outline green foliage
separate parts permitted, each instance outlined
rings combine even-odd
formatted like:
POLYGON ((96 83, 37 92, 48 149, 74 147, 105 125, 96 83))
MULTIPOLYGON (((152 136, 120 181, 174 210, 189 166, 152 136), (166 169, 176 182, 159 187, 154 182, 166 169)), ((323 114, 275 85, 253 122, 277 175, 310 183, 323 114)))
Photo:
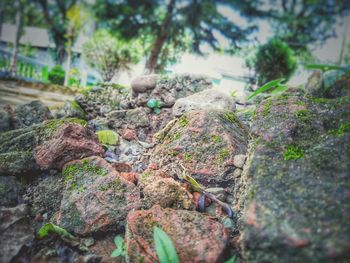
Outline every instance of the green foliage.
POLYGON ((184 128, 185 127, 189 124, 189 122, 188 118, 184 115, 180 117, 179 122, 180 126, 184 128))
POLYGON ((119 73, 122 71, 129 70, 131 65, 136 63, 140 60, 143 50, 138 40, 129 41, 123 40, 110 33, 107 30, 101 29, 94 33, 93 37, 83 45, 83 54, 84 60, 101 74, 103 81, 107 82, 111 80, 115 74, 119 73))
POLYGON ((324 72, 331 70, 343 70, 346 68, 344 67, 343 67, 335 65, 319 64, 309 64, 305 66, 305 69, 316 70, 320 70, 324 72))
POLYGON ((253 98, 259 94, 264 92, 273 90, 275 91, 282 92, 287 89, 287 86, 281 83, 286 79, 281 78, 279 79, 273 80, 265 84, 252 93, 248 98, 248 100, 252 99, 253 98))
POLYGON ((116 257, 121 256, 125 257, 126 255, 126 248, 124 240, 120 235, 119 235, 114 238, 114 242, 116 247, 116 249, 112 252, 111 257, 116 257))
POLYGON ((148 103, 146 104, 148 108, 153 109, 153 111, 157 114, 159 114, 161 110, 160 111, 161 103, 159 100, 154 99, 150 99, 146 102, 148 103))
POLYGON ((189 183, 191 186, 193 190, 193 191, 200 192, 203 188, 203 186, 197 182, 194 178, 187 174, 184 174, 182 177, 182 179, 189 183))
POLYGON ((268 115, 270 112, 270 108, 272 105, 272 100, 270 99, 264 104, 263 111, 263 115, 264 117, 268 116, 268 115))
POLYGON ((50 71, 48 75, 48 77, 49 81, 53 84, 63 85, 64 84, 65 72, 61 66, 59 65, 55 65, 50 71))
POLYGON ((299 120, 303 122, 306 122, 311 119, 309 118, 311 117, 309 111, 305 109, 301 109, 303 110, 299 110, 294 113, 294 116, 298 118, 299 120))
POLYGON ((118 134, 115 132, 111 130, 100 130, 102 131, 97 131, 96 133, 98 137, 98 139, 101 144, 110 145, 116 145, 118 141, 118 134))
POLYGON ((275 79, 283 78, 288 80, 297 68, 297 64, 292 51, 289 46, 285 43, 278 39, 274 38, 264 45, 260 46, 257 52, 256 56, 255 71, 257 75, 259 85, 271 81, 275 79))
POLYGON ((38 49, 32 46, 31 43, 26 43, 25 45, 21 45, 19 49, 19 53, 24 56, 32 58, 35 58, 37 56, 38 50, 38 49))
POLYGON ((232 256, 231 258, 224 262, 225 263, 235 263, 236 261, 236 256, 232 256))
POLYGON ((162 263, 179 263, 179 259, 175 248, 170 238, 163 230, 158 227, 154 226, 153 229, 153 234, 155 245, 156 252, 159 260, 162 263))
POLYGON ((47 237, 50 233, 54 233, 58 235, 62 238, 66 238, 71 240, 74 239, 75 239, 75 237, 69 233, 69 232, 62 228, 52 223, 46 223, 46 224, 42 226, 39 230, 37 234, 38 238, 43 238, 47 237))
POLYGON ((304 157, 304 153, 303 149, 299 146, 289 145, 285 151, 284 152, 284 160, 299 159, 303 157, 304 157))
POLYGON ((332 130, 328 133, 331 135, 333 135, 339 137, 344 135, 345 133, 350 132, 350 123, 342 123, 339 127, 338 129, 332 130))

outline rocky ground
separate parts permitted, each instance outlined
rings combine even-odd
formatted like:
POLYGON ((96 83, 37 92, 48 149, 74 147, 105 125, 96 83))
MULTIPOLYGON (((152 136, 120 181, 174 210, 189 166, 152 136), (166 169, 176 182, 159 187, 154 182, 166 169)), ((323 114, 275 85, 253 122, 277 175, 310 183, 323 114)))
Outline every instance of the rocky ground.
POLYGON ((330 75, 314 72, 305 88, 292 88, 280 95, 269 98, 259 97, 259 103, 236 109, 235 99, 212 88, 211 82, 202 76, 179 75, 165 77, 154 75, 139 77, 133 81, 130 89, 119 86, 96 87, 66 103, 59 111, 51 112, 40 100, 16 107, 6 106, 0 114, 0 262, 158 262, 153 236, 153 226, 158 226, 166 232, 173 242, 181 262, 224 262, 235 255, 238 262, 350 262, 350 78, 344 74, 330 80, 330 75), (69 232, 71 236, 54 233, 41 238, 37 231, 49 221, 69 232), (111 258, 115 246, 112 239, 118 235, 124 236, 126 257, 111 258), (188 174, 204 187, 205 193, 194 188, 185 178, 188 174), (105 130, 114 131, 113 140, 100 137, 105 130))

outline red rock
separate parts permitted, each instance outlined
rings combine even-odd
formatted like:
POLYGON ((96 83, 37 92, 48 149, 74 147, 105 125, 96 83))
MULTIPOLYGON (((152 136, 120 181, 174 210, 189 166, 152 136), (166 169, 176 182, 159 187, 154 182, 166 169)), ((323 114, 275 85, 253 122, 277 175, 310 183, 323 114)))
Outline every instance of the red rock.
POLYGON ((138 180, 139 175, 137 173, 127 172, 124 172, 120 173, 120 176, 124 178, 126 180, 136 185, 138 180))
POLYGON ((61 169, 66 162, 79 159, 90 156, 102 156, 104 151, 95 134, 90 130, 77 124, 69 123, 64 123, 46 140, 38 139, 38 144, 35 149, 35 158, 36 162, 41 169, 45 169, 56 168, 61 169))
POLYGON ((133 211, 128 214, 127 223, 128 221, 126 239, 127 255, 126 262, 137 262, 137 258, 143 257, 143 262, 159 262, 154 248, 153 233, 153 226, 156 225, 168 234, 170 238, 173 242, 181 263, 197 262, 218 262, 228 242, 228 234, 223 225, 210 217, 195 211, 177 210, 168 208, 164 209, 157 205, 148 210, 138 211, 133 211))
POLYGON ((115 170, 121 173, 123 172, 128 173, 132 171, 132 167, 129 164, 125 163, 114 163, 110 164, 115 168, 115 170))
POLYGON ((153 163, 150 163, 148 167, 149 169, 154 170, 158 170, 158 168, 157 164, 153 163))
POLYGON ((136 131, 133 129, 126 128, 123 132, 122 134, 122 138, 129 141, 136 139, 137 137, 136 131))

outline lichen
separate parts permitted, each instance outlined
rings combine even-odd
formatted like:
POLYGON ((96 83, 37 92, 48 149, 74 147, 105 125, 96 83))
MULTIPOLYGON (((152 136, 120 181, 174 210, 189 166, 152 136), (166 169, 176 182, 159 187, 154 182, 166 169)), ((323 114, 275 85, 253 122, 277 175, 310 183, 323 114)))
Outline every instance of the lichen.
POLYGON ((219 150, 218 155, 219 156, 217 156, 220 163, 222 163, 226 158, 230 156, 230 153, 229 149, 225 148, 223 148, 219 150))
POLYGON ((213 142, 216 143, 220 143, 222 140, 222 138, 218 135, 212 135, 212 137, 211 137, 213 142))
POLYGON ((286 149, 283 154, 284 156, 284 160, 288 160, 295 159, 293 160, 299 159, 304 157, 304 151, 300 146, 290 145, 286 149))
POLYGON ((192 162, 193 157, 192 156, 190 153, 186 153, 183 155, 184 157, 185 162, 192 162))

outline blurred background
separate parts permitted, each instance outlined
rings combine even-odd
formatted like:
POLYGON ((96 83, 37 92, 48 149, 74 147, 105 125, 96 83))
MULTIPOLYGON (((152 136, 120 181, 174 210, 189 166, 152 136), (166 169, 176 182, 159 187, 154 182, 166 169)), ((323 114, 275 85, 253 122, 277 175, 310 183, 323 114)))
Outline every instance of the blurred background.
POLYGON ((306 81, 308 73, 303 67, 308 64, 317 64, 346 65, 350 63, 350 1, 328 0, 226 0, 221 1, 193 0, 67 0, 0 0, 0 77, 10 77, 27 81, 64 85, 73 89, 89 87, 103 83, 118 83, 128 86, 134 77, 141 74, 163 74, 178 73, 201 74, 207 75, 218 89, 237 97, 244 96, 246 90, 250 91, 271 80, 282 77, 289 80, 289 84, 297 86, 306 81))

